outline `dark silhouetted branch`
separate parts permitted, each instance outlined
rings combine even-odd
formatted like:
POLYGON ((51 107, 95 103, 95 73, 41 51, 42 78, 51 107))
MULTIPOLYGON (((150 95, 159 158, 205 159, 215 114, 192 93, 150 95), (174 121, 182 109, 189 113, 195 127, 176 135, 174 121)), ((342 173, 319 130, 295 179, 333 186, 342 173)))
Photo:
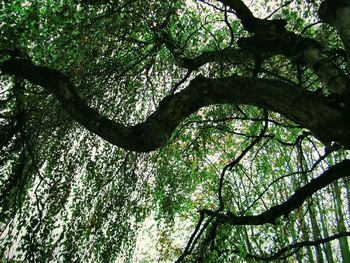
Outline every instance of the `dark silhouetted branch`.
POLYGON ((29 61, 20 59, 10 59, 1 64, 1 70, 7 74, 12 74, 27 79, 32 83, 42 86, 56 96, 64 108, 71 116, 75 120, 92 132, 109 142, 124 149, 141 152, 146 152, 154 150, 164 145, 167 141, 176 127, 187 117, 201 108, 209 105, 230 103, 235 104, 247 104, 278 112, 291 120, 312 131, 314 135, 324 142, 336 141, 348 148, 350 147, 350 129, 348 125, 348 114, 341 109, 329 104, 328 100, 321 95, 306 91, 299 90, 294 86, 279 80, 237 76, 215 79, 206 78, 200 75, 190 82, 188 86, 179 92, 164 98, 154 113, 149 116, 146 121, 129 127, 104 117, 85 103, 76 92, 74 86, 66 76, 57 70, 35 65, 29 61))

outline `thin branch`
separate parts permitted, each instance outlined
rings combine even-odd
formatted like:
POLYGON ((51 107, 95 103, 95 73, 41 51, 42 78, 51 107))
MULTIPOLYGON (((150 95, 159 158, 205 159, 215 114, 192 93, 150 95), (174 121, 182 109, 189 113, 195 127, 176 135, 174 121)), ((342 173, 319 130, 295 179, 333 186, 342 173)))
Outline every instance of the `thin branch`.
POLYGON ((170 92, 170 95, 173 95, 176 91, 182 84, 186 82, 187 79, 191 76, 192 70, 187 70, 186 75, 178 82, 174 85, 174 88, 173 86, 170 92))
POLYGON ((262 213, 257 215, 245 216, 236 216, 230 212, 224 214, 219 211, 214 211, 207 209, 202 209, 202 211, 209 216, 217 217, 219 224, 242 225, 261 225, 269 223, 271 224, 275 224, 277 219, 282 216, 286 217, 293 211, 298 208, 310 197, 315 193, 320 190, 326 187, 338 179, 343 178, 349 176, 348 172, 350 168, 350 160, 343 160, 343 161, 330 167, 330 168, 317 178, 313 179, 302 187, 296 190, 293 195, 291 195, 289 199, 279 205, 273 206, 268 210, 262 213))
POLYGON ((222 195, 222 190, 224 178, 226 171, 230 169, 230 170, 237 164, 238 164, 245 155, 262 139, 268 127, 268 115, 267 111, 264 111, 264 126, 257 137, 245 148, 237 158, 229 163, 224 167, 220 176, 219 183, 218 193, 219 199, 219 207, 217 211, 222 211, 224 208, 224 203, 222 195))
POLYGON ((260 195, 243 211, 240 214, 241 217, 243 215, 256 204, 268 190, 272 185, 285 178, 288 177, 299 174, 306 173, 311 173, 318 165, 321 161, 322 161, 328 156, 335 151, 339 150, 340 149, 336 146, 334 146, 317 160, 310 169, 307 170, 294 172, 286 174, 277 178, 268 184, 260 195))
POLYGON ((188 242, 184 251, 181 255, 175 262, 176 263, 180 263, 184 260, 186 256, 190 255, 194 249, 195 246, 198 242, 200 238, 203 234, 206 229, 207 229, 214 217, 209 217, 209 218, 204 224, 201 228, 201 226, 205 218, 205 217, 204 213, 200 211, 200 217, 195 229, 188 242))
POLYGON ((276 9, 274 11, 264 18, 264 20, 266 20, 273 16, 274 14, 283 8, 291 4, 294 0, 291 0, 287 2, 282 5, 276 9))
POLYGON ((323 23, 320 21, 316 21, 318 22, 315 22, 311 24, 310 24, 303 29, 301 33, 302 35, 305 34, 306 31, 310 28, 318 24, 323 23))
POLYGON ((230 48, 233 44, 234 40, 234 35, 233 31, 234 32, 232 27, 229 21, 228 20, 228 15, 227 8, 225 5, 224 19, 225 23, 227 26, 229 30, 230 34, 230 41, 229 46, 230 48))
MULTIPOLYGON (((249 254, 245 256, 247 257, 245 258, 252 258, 256 260, 269 261, 271 261, 279 259, 286 259, 286 258, 291 256, 297 252, 304 247, 317 246, 331 241, 337 239, 348 236, 350 236, 350 232, 342 232, 325 238, 313 241, 304 241, 290 244, 290 245, 285 247, 281 249, 275 253, 269 256, 259 256, 249 254), (287 253, 287 252, 291 252, 284 256, 283 255, 287 253)), ((235 253, 239 253, 239 251, 235 251, 235 253)))

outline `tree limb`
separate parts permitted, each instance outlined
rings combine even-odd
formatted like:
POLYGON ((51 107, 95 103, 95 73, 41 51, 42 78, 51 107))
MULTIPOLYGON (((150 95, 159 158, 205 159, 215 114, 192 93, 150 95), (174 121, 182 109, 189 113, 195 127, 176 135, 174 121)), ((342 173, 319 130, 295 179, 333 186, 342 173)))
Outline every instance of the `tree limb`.
POLYGON ((178 124, 191 114, 203 107, 215 104, 223 104, 227 103, 252 105, 278 112, 304 127, 309 129, 323 142, 335 141, 343 145, 350 149, 350 129, 348 125, 347 111, 330 104, 328 100, 321 95, 306 91, 279 80, 237 76, 215 79, 211 79, 199 76, 192 80, 186 88, 179 92, 164 98, 155 112, 148 117, 144 122, 128 127, 107 118, 103 116, 84 102, 76 92, 74 86, 66 76, 57 70, 35 65, 28 60, 16 59, 11 59, 2 63, 1 70, 6 74, 12 74, 26 79, 32 83, 42 86, 56 96, 64 108, 71 116, 75 120, 92 132, 109 142, 121 148, 139 152, 146 152, 154 150, 164 145, 178 124))

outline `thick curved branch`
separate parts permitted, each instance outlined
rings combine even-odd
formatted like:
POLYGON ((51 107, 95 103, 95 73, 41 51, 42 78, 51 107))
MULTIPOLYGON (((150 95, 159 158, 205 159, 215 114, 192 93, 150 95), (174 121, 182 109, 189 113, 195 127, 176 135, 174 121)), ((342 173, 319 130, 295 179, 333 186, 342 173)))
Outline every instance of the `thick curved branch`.
POLYGON ((330 105, 328 100, 319 95, 298 89, 290 84, 278 80, 236 76, 217 79, 210 79, 200 76, 191 81, 189 85, 180 92, 164 98, 155 112, 148 117, 145 122, 129 127, 120 124, 101 115, 95 110, 89 107, 79 96, 76 92, 73 85, 66 76, 56 70, 35 65, 29 61, 20 59, 11 59, 4 62, 1 66, 3 73, 22 77, 34 84, 40 85, 55 95, 67 112, 78 122, 92 132, 111 143, 125 149, 141 152, 147 152, 157 149, 165 144, 178 124, 191 114, 203 107, 216 104, 243 104, 252 105, 278 112, 304 127, 309 129, 323 142, 335 141, 350 149, 350 127, 348 127, 348 114, 343 109, 330 105))
POLYGON ((310 38, 306 38, 295 34, 290 31, 272 38, 268 38, 264 35, 260 35, 247 38, 243 38, 239 39, 238 44, 241 48, 228 48, 221 50, 204 52, 195 58, 178 58, 176 63, 180 66, 191 70, 195 70, 207 63, 214 62, 227 62, 235 64, 240 64, 254 60, 256 56, 264 59, 276 55, 283 55, 294 60, 296 57, 301 62, 309 66, 319 78, 319 79, 329 90, 333 94, 341 94, 346 93, 346 97, 350 98, 350 81, 343 71, 336 66, 328 57, 323 50, 323 47, 316 41, 310 38))
MULTIPOLYGON (((228 62, 238 64, 254 60, 257 56, 263 60, 274 55, 282 55, 307 65, 313 70, 320 80, 328 89, 331 94, 337 94, 342 102, 350 100, 350 80, 342 70, 329 59, 320 43, 313 39, 298 35, 285 29, 285 21, 281 20, 268 20, 256 18, 242 0, 218 0, 233 9, 247 31, 256 34, 252 37, 239 39, 238 44, 242 49, 232 48, 228 48, 221 50, 204 52, 195 58, 185 58, 177 55, 177 62, 178 66, 191 70, 195 70, 207 63, 214 62, 228 62)), ((350 41, 350 27, 346 27, 350 22, 350 18, 344 18, 347 9, 350 14, 350 7, 345 7, 341 4, 340 14, 327 19, 327 21, 337 20, 332 23, 342 23, 338 32, 343 39, 348 38, 348 42, 343 42, 349 44, 348 57, 349 59, 350 41)), ((175 49, 170 46, 169 50, 173 51, 175 49)))
POLYGON ((218 212, 205 209, 201 210, 204 213, 210 216, 215 216, 220 224, 241 225, 260 225, 268 223, 274 224, 279 217, 284 216, 288 216, 292 211, 297 209, 304 203, 306 199, 310 197, 316 192, 327 186, 338 179, 350 176, 350 160, 345 160, 331 167, 325 172, 317 178, 313 179, 308 183, 302 187, 295 191, 295 193, 286 201, 279 205, 274 206, 268 210, 262 213, 257 215, 247 216, 236 216, 230 213, 224 214, 218 212))

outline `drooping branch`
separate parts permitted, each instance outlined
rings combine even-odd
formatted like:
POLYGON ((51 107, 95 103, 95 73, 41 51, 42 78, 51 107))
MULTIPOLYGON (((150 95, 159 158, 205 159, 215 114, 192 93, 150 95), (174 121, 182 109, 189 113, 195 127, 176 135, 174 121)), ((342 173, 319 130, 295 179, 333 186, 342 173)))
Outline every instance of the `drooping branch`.
POLYGON ((333 166, 332 166, 320 176, 312 180, 308 183, 302 187, 295 191, 295 193, 287 200, 279 205, 273 206, 268 210, 262 213, 257 215, 245 216, 236 216, 229 212, 225 214, 219 212, 213 211, 206 209, 201 210, 204 214, 218 218, 218 224, 243 225, 260 225, 269 223, 274 224, 279 217, 283 216, 287 216, 293 211, 300 207, 304 203, 306 199, 310 197, 316 192, 327 186, 338 179, 350 176, 350 160, 345 160, 333 166))
POLYGON ((26 115, 22 100, 24 88, 24 86, 21 80, 16 79, 14 84, 13 91, 13 97, 15 97, 15 107, 11 113, 11 117, 4 116, 0 116, 6 119, 11 120, 6 124, 0 126, 0 154, 3 147, 7 146, 16 134, 21 131, 25 123, 26 115))
POLYGON ((35 65, 31 61, 20 59, 10 59, 1 64, 1 71, 6 74, 12 74, 26 79, 32 83, 39 85, 54 94, 71 117, 89 130, 112 144, 125 149, 141 152, 146 152, 154 150, 164 145, 178 124, 191 114, 203 107, 216 104, 223 104, 227 103, 252 105, 278 112, 304 127, 311 130, 315 136, 324 142, 335 141, 350 149, 350 129, 348 125, 348 114, 343 109, 330 105, 327 99, 320 95, 311 92, 300 90, 289 84, 279 80, 237 76, 215 79, 209 79, 202 76, 197 77, 182 91, 169 96, 163 99, 155 112, 148 117, 144 122, 128 127, 104 117, 85 103, 76 92, 74 86, 66 76, 57 70, 35 65))

